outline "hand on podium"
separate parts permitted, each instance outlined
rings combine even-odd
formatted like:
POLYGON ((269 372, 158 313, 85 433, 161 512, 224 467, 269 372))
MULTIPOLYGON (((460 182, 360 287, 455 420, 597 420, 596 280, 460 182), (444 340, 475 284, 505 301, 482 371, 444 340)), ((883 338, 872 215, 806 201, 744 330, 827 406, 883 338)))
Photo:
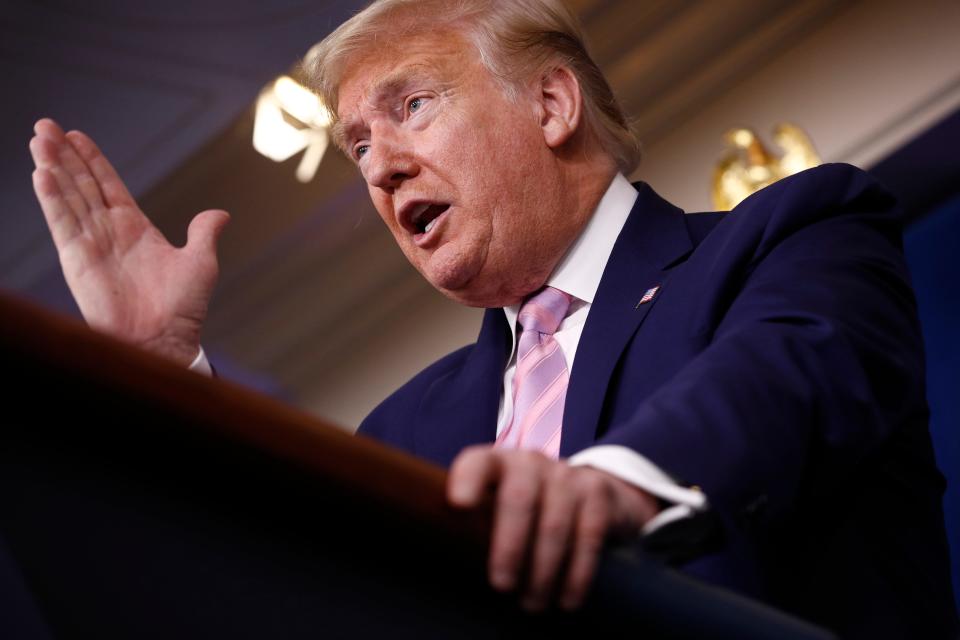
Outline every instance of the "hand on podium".
POLYGON ((474 445, 463 450, 453 462, 447 484, 448 499, 455 506, 466 509, 479 507, 492 495, 494 518, 488 561, 489 581, 496 590, 520 592, 522 606, 530 611, 540 611, 555 603, 568 610, 577 609, 586 597, 597 568, 601 551, 607 541, 637 539, 644 524, 656 515, 660 507, 653 496, 603 471, 584 466, 575 467, 533 451, 495 449, 488 445, 474 445))
POLYGON ((172 246, 141 210, 110 163, 90 138, 77 130, 66 133, 52 120, 43 119, 37 122, 29 147, 37 168, 33 174, 33 185, 57 249, 64 276, 85 320, 94 328, 186 366, 192 362, 199 352, 200 332, 218 273, 216 242, 230 215, 223 210, 207 210, 196 215, 188 228, 188 242, 182 249, 172 246))

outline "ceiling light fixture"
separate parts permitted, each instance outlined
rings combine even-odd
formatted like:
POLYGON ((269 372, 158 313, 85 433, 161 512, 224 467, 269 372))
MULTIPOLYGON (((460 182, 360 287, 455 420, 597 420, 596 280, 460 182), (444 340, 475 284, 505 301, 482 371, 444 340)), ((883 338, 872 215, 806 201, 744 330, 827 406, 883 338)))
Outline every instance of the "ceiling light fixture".
POLYGON ((288 76, 281 76, 262 91, 257 99, 253 136, 253 146, 261 154, 277 162, 282 162, 303 150, 303 156, 296 170, 296 176, 299 181, 305 183, 313 179, 329 143, 328 129, 331 121, 328 112, 322 104, 318 96, 288 76))

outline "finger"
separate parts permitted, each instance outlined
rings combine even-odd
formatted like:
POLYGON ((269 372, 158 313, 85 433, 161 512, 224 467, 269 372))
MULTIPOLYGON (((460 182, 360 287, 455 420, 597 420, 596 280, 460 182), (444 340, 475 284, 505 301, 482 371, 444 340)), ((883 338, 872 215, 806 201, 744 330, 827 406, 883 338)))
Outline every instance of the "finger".
POLYGON ((465 449, 454 459, 448 476, 447 487, 448 500, 455 506, 466 508, 474 507, 480 504, 486 495, 489 488, 494 486, 499 478, 501 469, 499 456, 490 446, 473 446, 465 449))
POLYGON ((33 186, 45 218, 58 251, 67 245, 71 239, 80 232, 79 224, 71 208, 64 200, 60 192, 58 183, 51 173, 46 169, 39 168, 33 172, 33 186))
POLYGON ((67 134, 65 142, 59 146, 59 152, 62 165, 71 178, 77 190, 84 199, 88 209, 92 211, 102 210, 106 207, 104 198, 98 184, 86 162, 81 157, 69 141, 71 134, 67 134))
POLYGON ((194 217, 188 228, 187 251, 201 255, 216 258, 217 240, 230 219, 229 213, 222 210, 207 210, 194 217))
POLYGON ((64 133, 62 129, 53 119, 48 118, 44 118, 37 121, 34 126, 35 133, 39 136, 48 138, 55 142, 61 142, 64 138, 64 133))
POLYGON ((508 457, 504 456, 503 469, 497 493, 489 562, 490 581, 494 588, 504 591, 513 590, 517 586, 521 572, 527 564, 531 538, 536 524, 541 498, 542 480, 547 459, 536 453, 515 452, 508 457))
MULTIPOLYGON (((68 145, 63 129, 52 119, 44 118, 37 121, 34 126, 36 136, 31 142, 31 151, 34 156, 34 160, 38 167, 50 169, 59 184, 61 192, 68 203, 75 205, 75 195, 83 198, 76 186, 64 171, 61 150, 63 146, 68 145), (33 154, 35 146, 38 152, 33 154)), ((74 213, 84 214, 86 210, 86 205, 74 213)))
POLYGON ((611 522, 611 499, 608 489, 599 478, 591 477, 581 492, 580 508, 576 517, 575 534, 572 553, 561 599, 561 606, 566 609, 574 609, 580 606, 585 598, 593 579, 611 522))
POLYGON ((524 606, 530 610, 540 610, 545 607, 556 587, 561 570, 569 555, 577 502, 576 493, 572 489, 571 480, 576 471, 565 464, 556 463, 551 470, 543 490, 543 496, 534 544, 532 565, 529 576, 524 606))
POLYGON ((107 206, 111 207, 122 206, 136 206, 136 202, 112 165, 90 137, 79 131, 71 131, 66 137, 74 149, 85 162, 98 184, 107 206))
POLYGON ((60 142, 48 136, 38 134, 31 138, 29 145, 30 152, 35 164, 39 168, 43 168, 48 169, 60 163, 58 148, 60 142))
POLYGON ((59 196, 71 209, 78 223, 87 215, 88 210, 86 202, 78 190, 70 175, 63 168, 58 148, 58 143, 45 136, 36 136, 30 140, 29 147, 37 168, 45 169, 57 183, 59 196))

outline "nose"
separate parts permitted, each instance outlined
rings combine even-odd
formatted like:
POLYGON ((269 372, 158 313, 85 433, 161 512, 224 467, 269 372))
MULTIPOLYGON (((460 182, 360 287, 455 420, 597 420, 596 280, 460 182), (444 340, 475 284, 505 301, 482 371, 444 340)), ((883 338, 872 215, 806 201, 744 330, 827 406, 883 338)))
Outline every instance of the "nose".
POLYGON ((408 145, 398 136, 379 127, 380 131, 372 130, 370 147, 367 153, 364 171, 364 178, 370 186, 379 188, 391 193, 404 181, 417 175, 419 168, 408 145))

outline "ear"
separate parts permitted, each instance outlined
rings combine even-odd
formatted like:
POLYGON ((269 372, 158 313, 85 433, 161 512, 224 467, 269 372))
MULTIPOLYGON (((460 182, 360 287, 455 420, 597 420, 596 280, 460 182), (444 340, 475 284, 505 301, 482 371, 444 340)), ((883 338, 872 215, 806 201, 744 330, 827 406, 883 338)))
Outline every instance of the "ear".
POLYGON ((560 66, 550 71, 540 81, 541 125, 547 145, 553 149, 562 145, 574 135, 579 127, 582 119, 582 98, 578 80, 569 68, 560 66))

